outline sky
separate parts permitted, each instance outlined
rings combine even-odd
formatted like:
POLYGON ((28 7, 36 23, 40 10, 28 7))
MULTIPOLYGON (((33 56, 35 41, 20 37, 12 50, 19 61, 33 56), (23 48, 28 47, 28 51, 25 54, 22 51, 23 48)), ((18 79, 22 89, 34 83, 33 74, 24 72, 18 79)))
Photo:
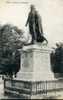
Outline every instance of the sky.
POLYGON ((42 21, 42 25, 44 34, 47 39, 48 39, 49 43, 51 46, 55 45, 56 42, 63 42, 63 0, 0 0, 0 24, 4 24, 9 23, 17 26, 25 31, 25 34, 29 33, 28 32, 28 27, 25 27, 25 25, 29 11, 30 4, 34 4, 41 17, 42 21))

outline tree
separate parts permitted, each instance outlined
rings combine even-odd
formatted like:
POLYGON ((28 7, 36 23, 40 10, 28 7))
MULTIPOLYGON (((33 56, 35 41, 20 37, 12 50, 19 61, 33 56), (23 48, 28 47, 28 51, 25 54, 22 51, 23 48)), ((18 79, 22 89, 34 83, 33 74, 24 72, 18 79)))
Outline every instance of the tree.
POLYGON ((25 42, 21 41, 22 35, 23 35, 23 31, 17 27, 10 24, 6 24, 0 27, 0 73, 3 74, 8 74, 12 76, 13 73, 17 73, 17 72, 19 69, 19 59, 20 61, 19 56, 20 56, 19 53, 19 49, 18 51, 19 47, 21 49, 25 42), (17 67, 18 65, 18 69, 17 67))
POLYGON ((54 52, 51 53, 51 68, 54 73, 59 73, 60 76, 63 77, 63 43, 56 43, 56 47, 54 51, 54 52))

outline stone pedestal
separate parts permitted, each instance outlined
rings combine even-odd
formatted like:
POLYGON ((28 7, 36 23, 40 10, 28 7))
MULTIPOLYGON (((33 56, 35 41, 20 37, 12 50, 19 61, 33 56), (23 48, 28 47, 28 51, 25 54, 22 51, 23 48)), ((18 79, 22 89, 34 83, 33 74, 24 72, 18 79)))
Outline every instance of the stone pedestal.
POLYGON ((52 72, 51 71, 50 61, 50 57, 51 49, 46 46, 42 46, 37 44, 37 45, 24 46, 21 52, 21 68, 19 72, 18 73, 17 77, 19 80, 34 81, 41 81, 50 80, 54 80, 54 76, 52 72))
POLYGON ((42 99, 45 95, 47 98, 47 96, 55 94, 56 89, 57 91, 56 86, 57 82, 54 80, 54 76, 52 72, 51 73, 50 58, 50 54, 51 50, 48 47, 39 45, 38 44, 36 45, 32 45, 23 47, 23 49, 21 51, 21 68, 17 75, 17 78, 12 80, 6 79, 4 81, 4 89, 5 93, 15 95, 13 96, 17 96, 21 98, 30 99, 42 99))

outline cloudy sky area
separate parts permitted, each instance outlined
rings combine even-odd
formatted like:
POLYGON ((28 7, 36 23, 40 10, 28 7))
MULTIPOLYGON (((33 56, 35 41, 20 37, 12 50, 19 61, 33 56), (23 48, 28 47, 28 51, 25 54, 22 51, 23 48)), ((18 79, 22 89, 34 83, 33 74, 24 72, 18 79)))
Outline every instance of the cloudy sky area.
POLYGON ((37 10, 41 16, 42 20, 43 30, 45 34, 45 36, 46 36, 48 40, 50 45, 52 46, 53 45, 57 42, 63 42, 63 0, 0 0, 0 22, 1 24, 10 23, 15 25, 24 30, 26 34, 28 31, 28 26, 26 29, 25 25, 27 17, 29 10, 29 8, 30 4, 34 4, 35 5, 37 10))

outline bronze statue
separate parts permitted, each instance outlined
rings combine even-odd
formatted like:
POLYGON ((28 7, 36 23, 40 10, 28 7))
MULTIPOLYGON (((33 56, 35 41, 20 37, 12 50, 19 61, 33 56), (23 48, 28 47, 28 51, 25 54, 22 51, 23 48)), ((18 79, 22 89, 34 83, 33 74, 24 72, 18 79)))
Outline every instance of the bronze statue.
POLYGON ((26 24, 26 26, 29 25, 29 31, 32 37, 32 42, 30 43, 34 44, 35 40, 37 42, 43 42, 45 39, 46 43, 48 43, 47 39, 43 36, 43 30, 41 22, 41 18, 37 11, 36 10, 34 6, 35 5, 31 5, 30 7, 30 11, 28 17, 26 24))

